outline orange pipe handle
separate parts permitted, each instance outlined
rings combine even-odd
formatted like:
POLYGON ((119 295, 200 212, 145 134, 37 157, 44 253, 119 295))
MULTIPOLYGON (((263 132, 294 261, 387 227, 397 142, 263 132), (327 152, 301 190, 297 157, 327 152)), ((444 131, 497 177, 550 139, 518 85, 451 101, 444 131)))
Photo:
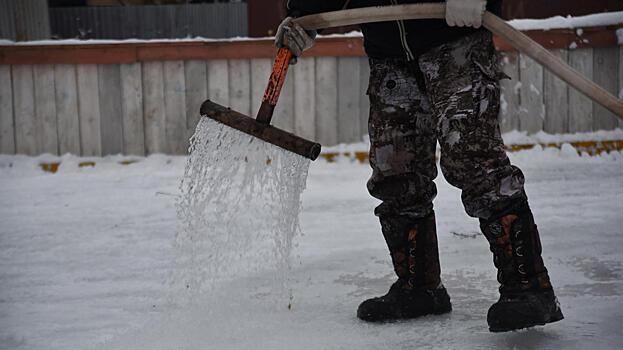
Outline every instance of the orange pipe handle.
POLYGON ((280 48, 277 53, 268 84, 265 91, 260 109, 259 110, 256 119, 259 122, 266 124, 270 124, 271 119, 287 74, 290 62, 293 56, 292 52, 287 48, 280 48))

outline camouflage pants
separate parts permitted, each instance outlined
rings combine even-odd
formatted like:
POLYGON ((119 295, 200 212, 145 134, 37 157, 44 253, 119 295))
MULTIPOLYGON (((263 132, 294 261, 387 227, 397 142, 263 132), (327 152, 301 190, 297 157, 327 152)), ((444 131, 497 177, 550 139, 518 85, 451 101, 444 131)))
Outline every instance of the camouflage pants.
POLYGON ((491 34, 483 30, 454 42, 437 47, 423 54, 415 61, 392 59, 370 59, 371 74, 368 92, 371 104, 369 122, 370 148, 370 162, 373 172, 368 184, 369 193, 383 202, 374 211, 379 218, 406 217, 417 219, 431 214, 437 190, 433 181, 437 175, 435 153, 437 140, 441 149, 440 168, 447 181, 462 190, 462 201, 468 215, 484 219, 503 210, 519 199, 527 199, 523 188, 524 178, 520 169, 510 164, 500 133, 497 118, 500 106, 499 71, 491 34))

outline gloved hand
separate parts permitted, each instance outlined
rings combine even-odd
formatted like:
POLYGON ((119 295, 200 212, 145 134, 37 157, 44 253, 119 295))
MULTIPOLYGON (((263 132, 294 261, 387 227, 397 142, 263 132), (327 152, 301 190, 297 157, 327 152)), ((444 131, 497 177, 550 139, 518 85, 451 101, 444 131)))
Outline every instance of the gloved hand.
POLYGON ((316 31, 307 31, 293 21, 293 17, 286 17, 281 23, 278 28, 275 39, 275 46, 279 48, 286 47, 293 53, 293 58, 290 64, 296 64, 296 57, 300 56, 304 51, 312 47, 314 43, 314 39, 316 36, 316 31))
POLYGON ((479 28, 482 23, 482 17, 486 8, 486 0, 446 0, 446 21, 449 26, 470 27, 479 28))

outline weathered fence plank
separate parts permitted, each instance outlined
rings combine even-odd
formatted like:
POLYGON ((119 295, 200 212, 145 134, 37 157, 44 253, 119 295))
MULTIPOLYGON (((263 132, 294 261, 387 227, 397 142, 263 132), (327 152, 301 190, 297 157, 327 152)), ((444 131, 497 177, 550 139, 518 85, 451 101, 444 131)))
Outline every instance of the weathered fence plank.
MULTIPOLYGON (((569 130, 575 132, 583 132, 592 130, 593 122, 593 115, 592 100, 573 88, 569 87, 569 130)), ((569 62, 570 66, 576 69, 580 73, 589 79, 593 80, 593 49, 589 48, 590 49, 572 50, 569 51, 569 62)))
POLYGON ((534 133, 543 130, 543 124, 545 116, 545 110, 543 98, 543 67, 531 58, 523 54, 520 54, 520 75, 522 83, 520 91, 521 106, 519 115, 520 121, 520 128, 529 133, 534 133))
POLYGON ((36 124, 37 146, 38 153, 47 153, 57 155, 59 151, 57 116, 55 84, 55 71, 53 65, 36 65, 34 68, 35 108, 36 124))
POLYGON ((99 97, 99 90, 98 69, 97 65, 76 65, 77 75, 77 84, 79 99, 80 142, 83 156, 102 156, 101 128, 100 108, 99 97))
POLYGON ((102 155, 118 154, 123 152, 123 134, 122 101, 120 71, 120 65, 98 65, 98 72, 99 93, 100 109, 100 125, 102 148, 102 155))
POLYGON ((187 136, 191 137, 200 118, 200 114, 199 112, 201 104, 208 98, 208 81, 206 61, 194 60, 184 62, 186 93, 185 99, 186 103, 186 120, 187 136))
POLYGON ((37 147, 35 121, 35 102, 33 78, 33 66, 29 65, 16 65, 12 67, 14 115, 16 153, 20 154, 33 155, 37 155, 37 147))
POLYGON ((360 124, 360 135, 368 135, 368 124, 370 104, 369 98, 367 94, 367 90, 369 82, 370 73, 370 69, 369 64, 367 57, 361 57, 360 60, 360 77, 359 96, 360 100, 359 104, 360 124))
POLYGON ((13 93, 11 73, 11 67, 7 65, 0 65, 0 154, 15 154, 15 134, 13 112, 13 93))
POLYGON ((230 106, 229 89, 229 69, 227 60, 221 59, 223 60, 212 60, 208 61, 208 98, 216 103, 226 106, 230 106))
POLYGON ((247 116, 251 114, 251 97, 250 93, 251 85, 251 77, 250 64, 249 60, 243 59, 229 60, 229 101, 231 109, 239 112, 247 116))
POLYGON ((294 95, 295 127, 295 134, 307 139, 316 140, 315 125, 315 60, 312 56, 311 58, 299 58, 298 62, 294 69, 294 95))
POLYGON ((272 68, 272 59, 253 59, 250 61, 251 73, 251 116, 255 117, 259 110, 272 68))
POLYGON ((336 57, 317 57, 316 62, 315 82, 316 110, 315 116, 316 122, 316 140, 323 145, 329 146, 337 144, 339 140, 338 133, 338 62, 336 57))
POLYGON ((145 141, 146 151, 148 154, 159 153, 164 153, 168 151, 166 140, 165 121, 164 79, 162 62, 143 62, 143 83, 144 111, 145 141))
MULTIPOLYGON (((618 93, 618 75, 619 55, 618 48, 614 47, 610 48, 595 48, 593 55, 593 80, 599 85, 616 96, 618 93)), ((618 119, 614 114, 597 103, 593 103, 593 130, 610 130, 616 128, 619 124, 618 119)))
POLYGON ((283 86, 275 112, 273 125, 286 131, 290 132, 294 132, 294 75, 291 71, 286 75, 286 80, 283 86))
POLYGON ((140 62, 131 64, 122 64, 120 67, 122 95, 122 118, 123 136, 124 154, 141 156, 145 155, 145 145, 143 109, 142 79, 141 66, 140 62))
POLYGON ((503 72, 511 79, 503 79, 500 81, 501 95, 501 104, 499 120, 500 124, 500 128, 502 132, 506 132, 519 129, 520 96, 519 92, 520 82, 519 59, 519 54, 516 52, 506 52, 503 57, 502 62, 503 72))
POLYGON ((165 61, 163 66, 164 74, 164 88, 165 108, 166 112, 165 119, 166 138, 168 146, 168 152, 174 154, 186 154, 188 149, 188 142, 186 114, 185 87, 184 61, 165 61))
POLYGON ((337 117, 338 121, 338 138, 340 142, 358 142, 362 140, 359 109, 359 98, 360 75, 359 58, 355 57, 340 57, 338 60, 338 113, 337 117))
MULTIPOLYGON (((566 83, 547 70, 544 71, 543 93, 545 104, 545 117, 543 130, 548 133, 564 133, 568 131, 569 118, 568 109, 568 87, 566 83)), ((568 60, 568 50, 553 50, 552 53, 566 63, 568 60)))
POLYGON ((80 130, 78 110, 78 101, 76 71, 75 65, 66 65, 55 65, 56 103, 58 128, 59 150, 60 154, 70 153, 76 155, 81 155, 80 142, 80 130))
MULTIPOLYGON (((618 78, 619 76, 618 85, 618 98, 622 100, 623 100, 623 45, 619 45, 619 65, 618 78)), ((623 128, 623 119, 619 117, 619 127, 623 128)))

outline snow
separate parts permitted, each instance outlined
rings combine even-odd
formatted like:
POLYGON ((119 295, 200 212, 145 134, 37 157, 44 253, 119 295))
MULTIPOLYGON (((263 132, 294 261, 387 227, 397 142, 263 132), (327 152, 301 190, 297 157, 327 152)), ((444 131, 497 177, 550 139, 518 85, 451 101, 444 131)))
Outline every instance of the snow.
POLYGON ((569 16, 566 17, 560 16, 551 17, 546 19, 519 19, 508 21, 508 23, 516 29, 524 31, 529 30, 546 30, 564 28, 575 28, 601 26, 616 25, 623 24, 623 11, 616 12, 611 12, 599 13, 583 16, 579 16, 575 17, 569 16))
POLYGON ((505 133, 502 136, 506 145, 528 144, 549 144, 554 143, 558 144, 585 141, 602 141, 623 140, 623 129, 619 128, 613 130, 606 130, 590 132, 581 132, 570 134, 549 134, 542 131, 529 135, 524 131, 513 131, 505 133))
POLYGON ((478 222, 463 213, 459 193, 440 177, 436 180, 439 190, 436 205, 443 280, 452 298, 454 310, 450 314, 382 325, 366 324, 355 318, 356 307, 363 299, 384 293, 393 279, 388 256, 373 209, 378 204, 364 189, 371 168, 343 158, 332 164, 320 160, 311 164, 301 218, 302 235, 295 250, 296 262, 291 274, 294 299, 292 311, 285 308, 289 300, 276 300, 261 287, 273 276, 271 270, 261 271, 250 277, 238 277, 220 287, 215 295, 205 295, 189 307, 181 307, 165 285, 174 253, 173 239, 178 227, 175 205, 186 158, 155 155, 126 166, 118 164, 122 157, 96 158, 96 167, 77 167, 86 159, 64 156, 58 174, 43 173, 38 166, 39 158, 0 155, 0 349, 363 349, 511 349, 619 349, 623 343, 620 325, 623 321, 623 216, 623 154, 616 152, 594 157, 579 157, 568 144, 561 149, 536 149, 510 154, 511 160, 522 168, 527 178, 526 186, 543 241, 544 258, 556 288, 566 319, 546 327, 501 334, 488 333, 485 319, 488 306, 497 299, 495 273, 487 243, 478 232, 478 222))
MULTIPOLYGON (((0 45, 7 46, 14 46, 61 45, 79 45, 118 44, 148 44, 171 43, 183 43, 204 42, 211 43, 218 42, 223 43, 230 42, 253 41, 273 41, 275 37, 241 37, 221 38, 217 39, 211 38, 199 37, 193 37, 174 39, 137 39, 133 38, 120 40, 116 39, 71 39, 49 40, 19 41, 18 42, 4 39, 0 39, 0 45)), ((352 31, 344 34, 338 34, 318 35, 317 38, 363 38, 362 32, 356 31, 352 31)))
POLYGON ((0 38, 0 45, 8 46, 13 45, 19 46, 22 45, 78 45, 117 44, 146 44, 169 43, 181 43, 204 42, 228 42, 251 41, 257 41, 274 40, 274 37, 259 37, 255 38, 247 37, 235 37, 220 39, 206 38, 198 36, 198 37, 174 39, 137 39, 133 38, 120 40, 114 39, 85 39, 87 40, 75 39, 47 40, 21 41, 17 42, 0 38))
MULTIPOLYGON (((529 134, 525 131, 517 131, 515 130, 501 134, 506 146, 533 144, 559 144, 584 141, 604 141, 623 140, 623 129, 617 128, 613 130, 606 130, 591 132, 581 132, 569 134, 551 134, 541 131, 533 134, 529 134)), ((370 146, 369 139, 366 134, 364 141, 357 143, 340 144, 335 146, 323 147, 323 153, 333 153, 342 154, 347 153, 352 154, 356 152, 368 152, 370 146)))

